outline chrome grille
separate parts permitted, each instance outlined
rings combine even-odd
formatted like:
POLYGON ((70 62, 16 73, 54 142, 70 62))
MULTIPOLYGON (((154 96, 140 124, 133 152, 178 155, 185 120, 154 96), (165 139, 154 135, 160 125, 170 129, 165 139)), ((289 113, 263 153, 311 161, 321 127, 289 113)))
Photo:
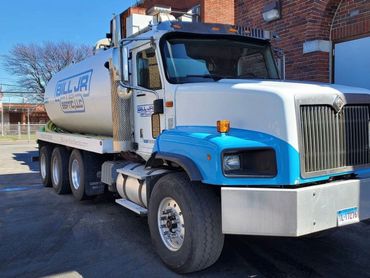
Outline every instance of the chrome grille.
POLYGON ((346 105, 338 114, 331 106, 321 105, 304 105, 300 107, 302 141, 301 160, 303 163, 303 172, 308 173, 327 171, 333 172, 335 169, 344 167, 365 165, 369 163, 369 107, 364 105, 346 105))

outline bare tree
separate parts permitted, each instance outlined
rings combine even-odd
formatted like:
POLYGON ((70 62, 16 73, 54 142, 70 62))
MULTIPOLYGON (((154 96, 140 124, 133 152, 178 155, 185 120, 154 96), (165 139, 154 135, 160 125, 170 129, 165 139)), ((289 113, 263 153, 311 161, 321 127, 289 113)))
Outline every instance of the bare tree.
POLYGON ((65 67, 72 63, 79 62, 92 54, 92 49, 85 45, 75 46, 74 44, 66 42, 46 42, 42 44, 17 44, 11 49, 8 55, 4 55, 3 68, 18 77, 18 82, 21 87, 28 91, 36 93, 38 99, 43 99, 46 85, 53 75, 65 67))

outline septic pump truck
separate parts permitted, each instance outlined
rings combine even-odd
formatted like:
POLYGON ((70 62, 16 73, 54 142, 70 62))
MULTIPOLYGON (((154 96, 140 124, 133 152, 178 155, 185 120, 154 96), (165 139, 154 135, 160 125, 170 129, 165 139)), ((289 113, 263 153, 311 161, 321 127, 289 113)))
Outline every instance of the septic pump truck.
POLYGON ((169 12, 154 8, 151 15, 132 14, 126 21, 126 38, 121 35, 120 16, 113 18, 109 40, 100 41, 93 56, 56 74, 49 83, 45 95, 45 106, 51 121, 37 136, 40 155, 40 173, 44 185, 53 187, 57 194, 72 193, 77 200, 84 200, 109 190, 117 196, 116 203, 140 215, 147 216, 153 245, 164 264, 180 274, 202 270, 216 262, 222 250, 225 234, 299 237, 358 222, 370 217, 370 180, 365 176, 370 171, 369 148, 369 121, 370 91, 365 89, 320 83, 289 82, 280 80, 270 43, 269 31, 226 25, 176 21, 169 12))

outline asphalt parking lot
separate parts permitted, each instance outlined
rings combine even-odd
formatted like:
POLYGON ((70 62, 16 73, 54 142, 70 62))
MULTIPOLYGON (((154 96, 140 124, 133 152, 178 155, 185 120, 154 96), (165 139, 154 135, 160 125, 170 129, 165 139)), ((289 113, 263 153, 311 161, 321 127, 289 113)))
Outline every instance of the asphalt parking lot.
MULTIPOLYGON (((67 274, 71 276, 96 277, 174 277, 178 276, 166 268, 161 262, 152 249, 146 218, 141 218, 129 211, 115 204, 109 195, 88 201, 76 202, 71 195, 61 196, 55 194, 51 188, 43 188, 38 177, 38 162, 32 162, 32 156, 37 156, 36 146, 31 144, 0 143, 0 277, 38 277, 61 274, 67 274)), ((370 277, 370 222, 364 222, 345 227, 327 238, 315 239, 301 239, 237 236, 227 236, 223 252, 218 262, 207 270, 186 276, 193 277, 370 277)))

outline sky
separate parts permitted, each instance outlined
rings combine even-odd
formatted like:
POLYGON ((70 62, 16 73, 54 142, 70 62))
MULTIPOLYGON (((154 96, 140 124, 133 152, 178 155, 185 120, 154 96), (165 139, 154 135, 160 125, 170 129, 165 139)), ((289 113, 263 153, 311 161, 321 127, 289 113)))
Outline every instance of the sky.
MULTIPOLYGON (((0 84, 16 84, 16 78, 8 73, 1 64, 2 60, 2 55, 7 54, 12 47, 18 43, 41 43, 45 41, 66 41, 78 44, 87 44, 93 47, 98 40, 104 38, 106 33, 109 32, 109 24, 113 14, 118 14, 125 10, 136 2, 136 0, 0 0, 0 84)), ((3 90, 9 90, 15 87, 3 85, 3 90)))

